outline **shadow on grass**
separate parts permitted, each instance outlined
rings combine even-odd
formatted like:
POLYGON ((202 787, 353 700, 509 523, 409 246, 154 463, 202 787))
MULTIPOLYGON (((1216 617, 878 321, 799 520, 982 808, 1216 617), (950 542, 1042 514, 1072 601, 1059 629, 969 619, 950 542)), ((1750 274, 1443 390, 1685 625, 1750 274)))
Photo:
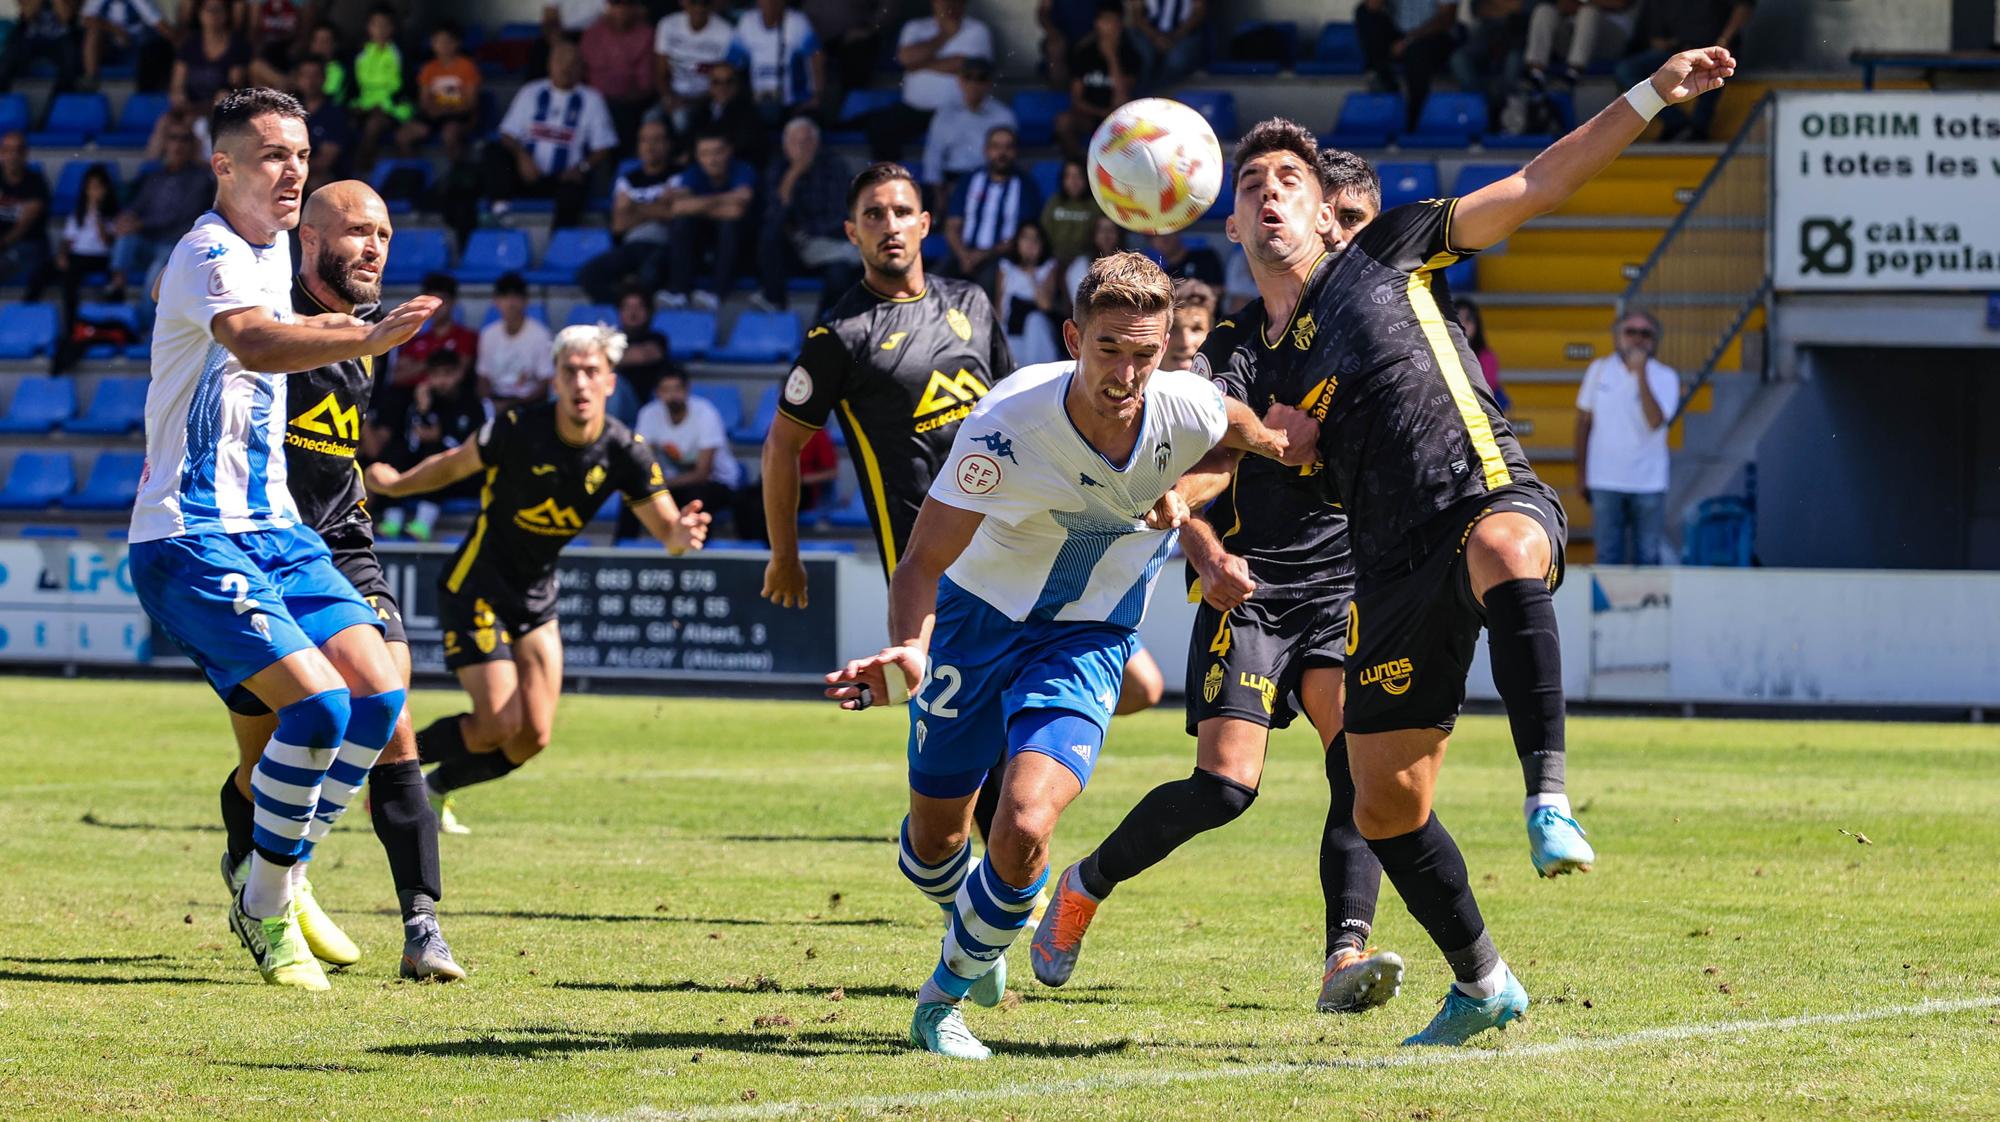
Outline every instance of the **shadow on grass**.
POLYGON ((35 957, 0 954, 0 961, 23 964, 44 965, 60 965, 64 964, 93 965, 130 964, 173 961, 172 956, 158 954, 144 955, 86 955, 47 957, 35 957))
POLYGON ((97 828, 121 831, 221 833, 225 830, 221 825, 194 824, 172 824, 141 822, 115 822, 101 819, 93 812, 86 812, 79 820, 81 824, 97 828))
POLYGON ((360 1074, 377 1072, 379 1068, 372 1066, 357 1066, 335 1062, 274 1062, 224 1061, 225 1065, 251 1070, 262 1070, 306 1074, 360 1074))
POLYGON ((0 969, 0 982, 43 983, 102 986, 113 985, 170 984, 211 986, 216 985, 247 985, 242 979, 225 979, 188 975, 143 975, 121 976, 93 975, 69 975, 0 969))
MULTIPOLYGON (((762 976, 754 979, 716 983, 689 979, 661 983, 623 982, 556 981, 552 988, 579 991, 645 993, 691 993, 744 995, 769 994, 815 997, 825 997, 834 986, 784 984, 762 976)), ((1066 989, 1059 992, 1040 990, 1023 993, 1024 1002, 1044 1001, 1061 1004, 1118 1004, 1121 999, 1100 988, 1094 992, 1066 989)), ((864 997, 914 1000, 915 988, 898 985, 864 984, 838 986, 846 998, 864 997)))
POLYGON ((842 919, 819 918, 781 919, 687 916, 662 913, 646 914, 603 914, 510 910, 470 910, 453 908, 449 913, 452 918, 469 917, 596 923, 666 923, 711 926, 747 926, 770 927, 794 926, 829 927, 876 927, 893 925, 896 921, 883 917, 842 919))
MULTIPOLYGON (((381 1045, 368 1049, 373 1054, 406 1057, 538 1059, 601 1051, 712 1050, 803 1059, 840 1055, 896 1055, 909 1049, 900 1036, 846 1031, 817 1031, 801 1025, 794 1034, 786 1029, 599 1032, 532 1026, 453 1041, 381 1045)), ((1077 1058, 1120 1053, 1131 1046, 1124 1040, 1093 1044, 987 1041, 990 1047, 1003 1054, 1057 1058, 1077 1058)))
POLYGON ((845 843, 868 844, 896 844, 898 840, 895 836, 877 835, 725 835, 714 840, 729 842, 765 843, 845 843))

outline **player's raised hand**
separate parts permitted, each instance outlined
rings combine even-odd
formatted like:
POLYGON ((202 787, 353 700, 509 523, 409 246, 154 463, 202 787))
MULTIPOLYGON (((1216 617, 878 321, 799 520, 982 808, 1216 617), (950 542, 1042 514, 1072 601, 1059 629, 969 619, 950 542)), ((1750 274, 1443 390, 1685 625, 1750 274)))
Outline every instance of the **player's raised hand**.
POLYGON ((803 608, 807 606, 807 576, 805 567, 799 557, 780 558, 774 554, 767 564, 761 595, 778 606, 803 608))
POLYGON ((1178 529, 1192 515, 1186 500, 1176 490, 1168 490, 1145 516, 1144 521, 1148 528, 1158 530, 1178 529))
POLYGON ((1668 104, 1679 104, 1721 87, 1735 72, 1735 59, 1728 49, 1720 45, 1679 52, 1668 59, 1650 79, 1654 88, 1668 104))
POLYGON ((1201 581, 1204 602, 1219 611, 1227 612, 1249 599, 1257 587, 1250 574, 1248 563, 1242 556, 1225 553, 1213 559, 1202 559, 1194 562, 1201 581))
POLYGON ((1317 444, 1320 426, 1318 421, 1308 413, 1282 403, 1274 403, 1262 419, 1266 427, 1281 435, 1285 442, 1277 461, 1288 466, 1305 466, 1318 458, 1317 444))
POLYGON ((442 304, 436 296, 421 295, 395 308, 373 327, 369 334, 369 353, 379 355, 405 343, 421 328, 423 324, 442 304))
POLYGON ((842 709, 858 711, 876 704, 901 704, 920 687, 926 672, 926 656, 916 648, 907 646, 886 647, 874 656, 849 661, 840 669, 827 674, 825 696, 839 703, 842 709))
POLYGON ((681 508, 671 528, 671 539, 666 545, 669 554, 677 556, 690 550, 702 550, 713 516, 702 509, 702 502, 697 498, 681 508))

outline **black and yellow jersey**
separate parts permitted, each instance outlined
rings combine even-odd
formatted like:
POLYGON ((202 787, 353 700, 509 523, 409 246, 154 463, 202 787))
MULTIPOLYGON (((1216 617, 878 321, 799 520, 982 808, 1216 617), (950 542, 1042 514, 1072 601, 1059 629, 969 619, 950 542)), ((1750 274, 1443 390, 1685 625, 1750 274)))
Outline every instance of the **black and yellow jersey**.
POLYGON ((597 438, 583 445, 571 444, 558 433, 553 401, 508 410, 479 430, 478 451, 485 467, 481 509, 473 528, 445 571, 443 586, 446 592, 459 593, 470 579, 478 579, 483 587, 526 589, 552 575, 562 547, 582 530, 615 490, 631 503, 644 502, 667 490, 664 476, 650 448, 622 422, 607 416, 597 438))
POLYGON ((1304 335, 1316 357, 1316 372, 1328 378, 1328 397, 1320 434, 1321 480, 1346 509, 1356 567, 1363 573, 1402 559, 1408 533, 1453 504, 1513 483, 1535 480, 1524 451, 1491 396, 1455 316, 1436 298, 1440 271, 1471 254, 1452 247, 1451 224, 1456 198, 1402 205, 1381 215, 1331 260, 1326 278, 1302 302, 1287 340, 1304 335))
MULTIPOLYGON (((322 534, 343 528, 358 528, 372 534, 372 526, 364 504, 366 496, 356 459, 363 419, 368 412, 374 385, 372 355, 360 357, 287 375, 286 467, 288 488, 304 522, 322 534)), ((293 306, 300 316, 321 315, 331 311, 312 296, 302 280, 296 279, 292 291, 293 306)), ((370 323, 381 320, 379 305, 357 308, 353 315, 370 323)))
POLYGON ((937 470, 950 450, 957 426, 998 379, 1013 371, 1012 355, 984 291, 969 281, 930 277, 922 294, 906 298, 885 297, 863 283, 852 288, 807 335, 797 361, 783 387, 780 412, 801 424, 820 429, 836 412, 850 450, 887 573, 893 571, 937 470))
MULTIPOLYGON (((1290 467, 1260 456, 1244 455, 1229 489, 1214 500, 1205 515, 1229 552, 1245 559, 1264 599, 1305 597, 1350 588, 1353 574, 1344 512, 1317 478, 1321 464, 1290 467)), ((1313 350, 1314 332, 1306 325, 1309 305, 1330 274, 1331 256, 1322 256, 1308 277, 1293 318, 1274 342, 1268 341, 1266 306, 1259 298, 1214 326, 1194 362, 1193 371, 1210 379, 1226 395, 1246 403, 1261 417, 1275 402, 1293 406, 1323 418, 1329 402, 1330 379, 1319 352, 1313 350)))

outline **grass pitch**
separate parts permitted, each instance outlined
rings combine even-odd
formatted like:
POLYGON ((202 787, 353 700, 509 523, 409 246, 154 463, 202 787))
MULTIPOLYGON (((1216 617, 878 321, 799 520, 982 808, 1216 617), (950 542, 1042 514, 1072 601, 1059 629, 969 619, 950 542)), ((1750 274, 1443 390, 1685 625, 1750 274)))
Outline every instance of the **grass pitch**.
MULTIPOLYGON (((1463 844, 1494 937, 1535 998, 1527 1022, 1467 1051, 1406 1053, 1395 1042, 1427 1021, 1449 979, 1421 932, 1386 890, 1376 938, 1412 962, 1403 997, 1359 1019, 1314 1014, 1321 935, 1315 856, 1325 796, 1316 746, 1304 728, 1277 737, 1260 799, 1242 821, 1199 840, 1106 903, 1069 988, 1039 989, 1018 946, 1008 1007, 967 1016, 998 1056, 986 1065, 951 1064, 904 1050, 913 990, 932 966, 938 919, 894 870, 893 834, 905 801, 901 717, 785 702, 566 698, 553 749, 523 771, 460 798, 472 836, 444 838, 444 928, 472 979, 449 987, 395 981, 400 935, 383 856, 358 809, 323 848, 313 874, 320 896, 367 953, 325 996, 264 987, 225 925, 215 801, 231 753, 222 710, 199 685, 0 679, 0 1116, 53 1118, 1002 1117, 1037 1118, 1928 1118, 2000 1116, 1997 852, 2000 848, 2000 733, 1981 727, 1606 719, 1572 721, 1570 783, 1602 862, 1592 876, 1538 882, 1526 860, 1518 770, 1500 720, 1466 719, 1446 770, 1440 812, 1463 844)), ((1192 766, 1177 711, 1119 721, 1093 784, 1063 823, 1055 857, 1067 864, 1102 836, 1145 789, 1192 766)), ((459 706, 453 694, 416 694, 420 722, 459 706)))

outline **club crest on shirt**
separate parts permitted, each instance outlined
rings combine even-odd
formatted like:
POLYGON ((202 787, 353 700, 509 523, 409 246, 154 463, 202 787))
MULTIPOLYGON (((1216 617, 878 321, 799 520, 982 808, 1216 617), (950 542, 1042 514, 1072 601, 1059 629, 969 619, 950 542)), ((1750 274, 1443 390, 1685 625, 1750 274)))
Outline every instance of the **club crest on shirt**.
POLYGON ((1205 701, 1211 703, 1215 701, 1222 687, 1224 679, 1224 672, 1219 661, 1212 664, 1204 678, 1203 685, 1203 696, 1205 701))
POLYGON ((813 379, 803 366, 794 366, 785 383, 784 396, 786 401, 795 406, 803 405, 811 396, 813 389, 813 379))
POLYGON ((1309 311, 1295 322, 1292 329, 1292 340, 1296 349, 1305 350, 1309 348, 1316 334, 1317 326, 1309 311))
POLYGON ((1171 457, 1171 442, 1166 438, 1162 438, 1156 446, 1153 452, 1153 458, 1156 471, 1164 471, 1171 457))
POLYGON ((955 478, 961 490, 968 495, 981 495, 991 492, 1000 482, 1002 473, 998 463, 990 457, 982 454, 969 454, 961 458, 955 473, 955 478))
POLYGON ((971 341, 972 327, 971 322, 964 312, 957 308, 949 308, 946 313, 946 321, 954 333, 963 341, 967 342, 971 341))
POLYGON ((601 465, 595 465, 590 468, 585 477, 586 494, 594 494, 603 484, 607 476, 606 469, 601 465))

